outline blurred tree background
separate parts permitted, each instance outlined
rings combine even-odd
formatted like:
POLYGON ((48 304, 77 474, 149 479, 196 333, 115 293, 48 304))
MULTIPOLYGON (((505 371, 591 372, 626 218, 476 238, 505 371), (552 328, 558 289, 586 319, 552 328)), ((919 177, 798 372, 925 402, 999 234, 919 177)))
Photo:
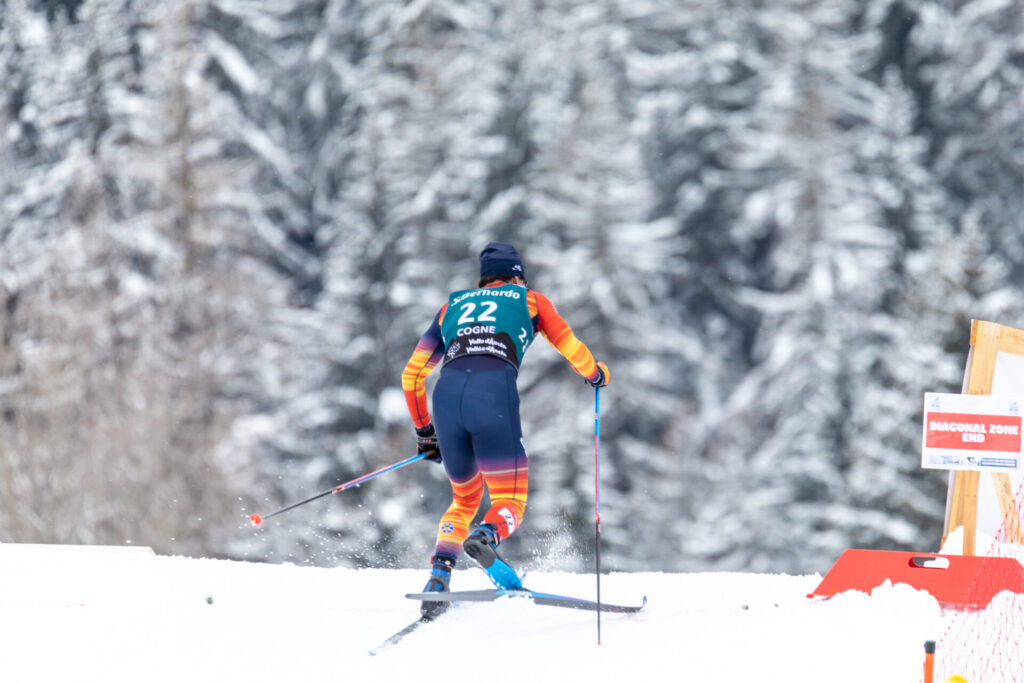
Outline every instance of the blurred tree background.
MULTIPOLYGON (((946 477, 918 468, 922 392, 959 390, 972 317, 1023 327, 1024 186, 1024 17, 1010 0, 537 0, 521 3, 469 0, 6 0, 0 17, 0 542, 140 544, 167 553, 346 566, 420 566, 428 555, 450 490, 440 468, 420 463, 252 528, 247 514, 274 509, 413 454, 415 441, 400 390, 400 370, 448 291, 475 283, 478 251, 490 240, 511 241, 522 251, 531 285, 550 297, 615 378, 602 397, 602 514, 605 564, 614 570, 822 572, 847 547, 935 550, 941 533, 946 477)), ((593 394, 548 345, 537 344, 519 377, 532 484, 525 528, 508 542, 521 567, 579 570, 590 566, 593 549, 593 394)))

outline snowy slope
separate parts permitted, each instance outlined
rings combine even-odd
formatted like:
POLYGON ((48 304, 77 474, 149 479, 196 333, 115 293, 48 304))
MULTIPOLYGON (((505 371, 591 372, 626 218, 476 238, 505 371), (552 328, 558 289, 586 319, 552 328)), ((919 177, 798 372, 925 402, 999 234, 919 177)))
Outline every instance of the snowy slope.
MULTIPOLYGON (((511 681, 624 680, 839 682, 912 682, 921 680, 924 641, 943 635, 943 617, 933 598, 901 585, 878 588, 872 596, 851 592, 823 602, 806 599, 821 577, 741 574, 610 574, 602 578, 602 598, 631 603, 646 593, 649 605, 638 615, 602 615, 602 644, 597 646, 595 614, 512 601, 468 606, 446 615, 375 658, 367 651, 418 616, 418 605, 402 596, 423 586, 426 570, 336 569, 158 556, 144 549, 0 545, 0 681, 385 681, 410 680, 507 680, 511 681)), ((536 572, 526 582, 536 589, 594 597, 594 576, 536 572)), ((456 570, 453 588, 487 588, 486 578, 477 570, 456 570)))

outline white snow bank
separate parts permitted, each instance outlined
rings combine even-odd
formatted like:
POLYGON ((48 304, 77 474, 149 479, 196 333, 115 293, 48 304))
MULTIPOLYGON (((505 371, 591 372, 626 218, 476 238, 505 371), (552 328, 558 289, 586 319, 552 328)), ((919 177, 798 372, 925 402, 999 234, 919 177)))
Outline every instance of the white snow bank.
MULTIPOLYGON (((742 574, 613 574, 602 577, 602 600, 631 603, 648 596, 648 606, 638 615, 602 614, 602 645, 597 645, 594 613, 540 606, 516 599, 462 607, 421 628, 393 648, 373 658, 367 651, 418 616, 418 605, 402 595, 422 588, 428 570, 332 569, 152 555, 148 553, 0 544, 0 676, 6 681, 259 681, 448 680, 463 677, 522 681, 625 680, 840 682, 905 683, 921 680, 924 641, 942 636, 943 615, 934 599, 905 585, 882 586, 870 596, 852 591, 821 602, 806 598, 822 577, 742 574)), ((539 590, 594 598, 593 575, 531 573, 526 584, 539 590)), ((459 569, 452 580, 454 590, 489 587, 479 570, 459 569)))

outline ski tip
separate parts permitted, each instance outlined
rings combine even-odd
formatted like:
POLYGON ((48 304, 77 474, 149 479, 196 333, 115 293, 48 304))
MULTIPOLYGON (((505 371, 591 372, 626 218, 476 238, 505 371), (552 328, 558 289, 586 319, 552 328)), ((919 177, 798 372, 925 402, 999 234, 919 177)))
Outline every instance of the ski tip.
POLYGON ((250 517, 250 521, 255 525, 259 526, 262 522, 262 517, 257 513, 253 513, 250 517))

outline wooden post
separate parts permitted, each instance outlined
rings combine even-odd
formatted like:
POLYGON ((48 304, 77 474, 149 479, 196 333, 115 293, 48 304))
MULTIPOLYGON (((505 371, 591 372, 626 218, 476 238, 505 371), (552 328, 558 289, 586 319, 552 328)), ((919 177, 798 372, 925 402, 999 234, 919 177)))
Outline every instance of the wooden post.
POLYGON ((953 502, 948 527, 945 536, 958 527, 963 527, 963 534, 962 555, 975 555, 977 520, 977 504, 980 473, 976 471, 961 470, 954 473, 953 482, 953 502))

